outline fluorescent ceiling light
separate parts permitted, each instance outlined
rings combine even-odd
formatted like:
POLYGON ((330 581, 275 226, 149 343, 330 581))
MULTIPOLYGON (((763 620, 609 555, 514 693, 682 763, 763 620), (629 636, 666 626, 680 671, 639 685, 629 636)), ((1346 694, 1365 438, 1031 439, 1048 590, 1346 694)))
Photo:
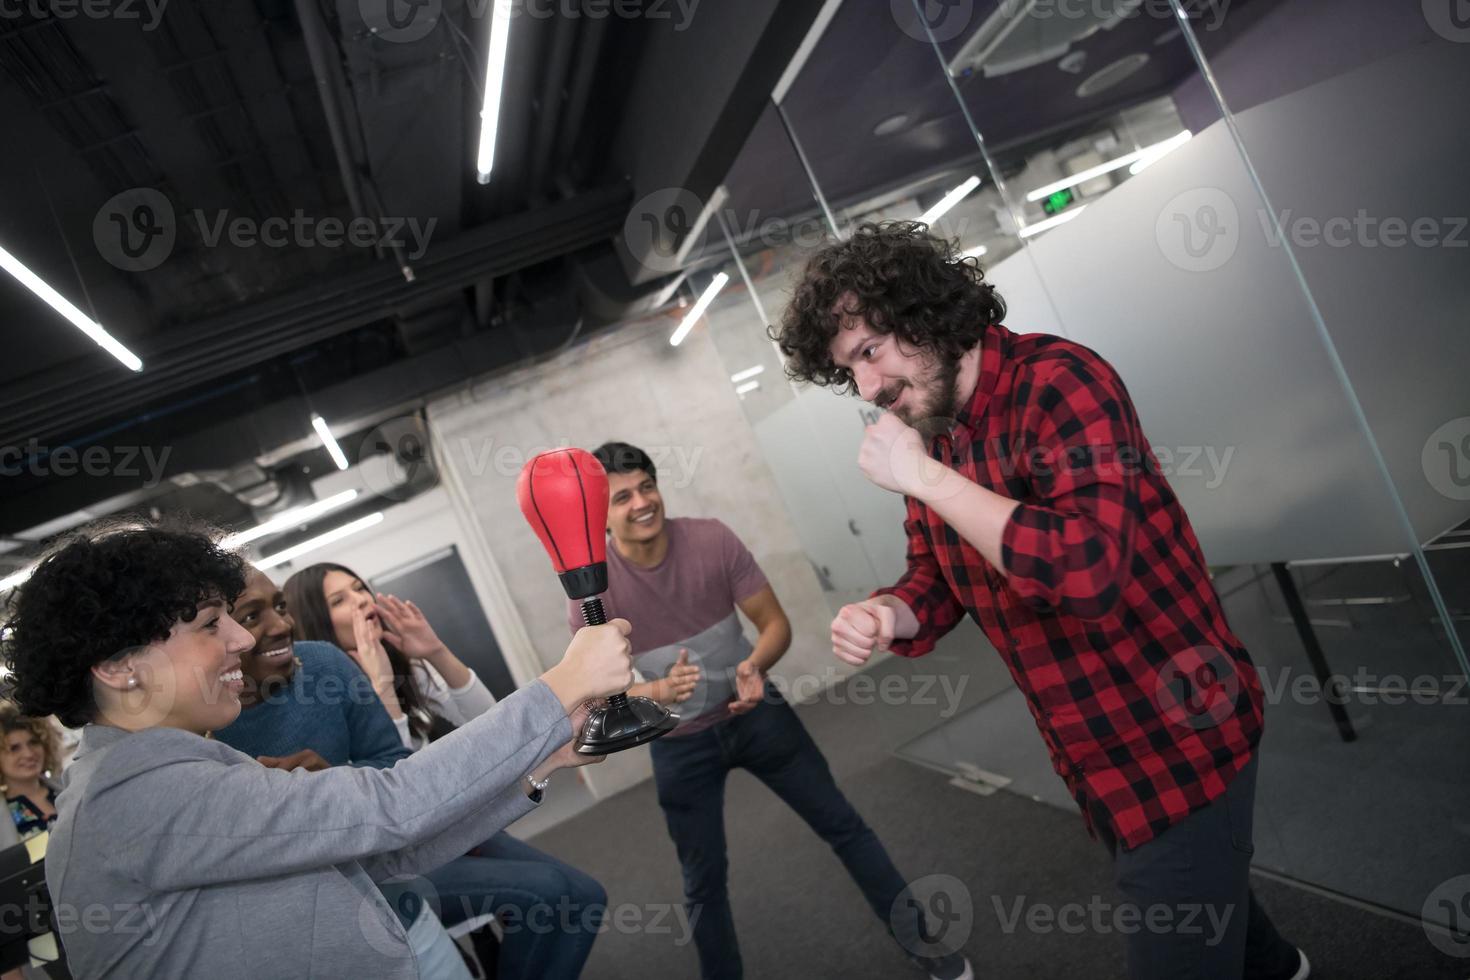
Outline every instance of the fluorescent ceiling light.
POLYGON ((931 225, 977 188, 981 182, 981 178, 977 176, 972 176, 952 190, 918 219, 922 223, 931 225))
POLYGON ((678 346, 692 329, 695 324, 704 313, 717 295, 729 281, 729 275, 721 271, 715 277, 683 319, 671 337, 669 342, 673 346, 678 346))
MULTIPOLYGON (((225 537, 221 542, 221 547, 232 550, 250 542, 287 528, 307 522, 324 514, 340 509, 355 500, 360 494, 356 489, 350 489, 316 502, 289 510, 249 530, 225 537)), ((36 568, 34 564, 0 580, 0 594, 12 590, 20 586, 32 575, 36 568)), ((330 534, 345 536, 340 528, 330 534)), ((371 516, 378 519, 382 517, 380 513, 371 516)), ((377 522, 372 519, 365 527, 377 522)), ((261 568, 270 566, 259 564, 261 568)), ((288 560, 275 556, 279 560, 288 560)))
POLYGON ((339 527, 270 556, 263 558, 254 564, 258 570, 266 570, 294 559, 302 555, 366 529, 380 523, 385 515, 381 512, 377 512, 339 527))
POLYGON ((696 244, 702 241, 705 229, 711 217, 718 213, 728 199, 729 194, 725 185, 719 185, 692 224, 688 229, 673 258, 676 267, 682 267, 696 244))
POLYGON ((106 351, 134 372, 142 372, 143 366, 141 359, 108 333, 100 324, 90 318, 2 247, 0 247, 0 267, 64 317, 106 351))
POLYGON ((1185 131, 1172 138, 1157 145, 1144 156, 1132 164, 1129 170, 1130 175, 1136 175, 1174 150, 1188 142, 1192 137, 1191 132, 1185 131))
POLYGON ((335 464, 339 470, 348 470, 349 464, 339 445, 329 429, 326 422, 321 416, 313 414, 311 418, 312 425, 335 464))
POLYGON ((484 89, 484 100, 481 112, 481 127, 477 159, 478 180, 482 184, 488 183, 493 168, 507 54, 511 17, 511 0, 492 0, 491 28, 484 89))
POLYGON ((6 592, 15 589, 25 582, 32 574, 35 570, 36 566, 34 564, 0 580, 0 593, 6 592))
POLYGON ((739 386, 736 390, 737 395, 743 395, 748 392, 760 388, 760 381, 752 381, 739 386))
POLYGON ((750 379, 760 374, 765 370, 764 365, 757 365, 732 375, 731 382, 738 383, 750 379))
POLYGON ((1053 217, 1034 224, 1027 225, 1020 229, 1019 234, 1021 238, 1027 238, 1067 222, 1075 218, 1086 209, 1085 205, 1061 213, 1053 217))
POLYGON ((355 500, 360 495, 356 489, 350 489, 315 502, 287 510, 255 527, 226 537, 221 543, 222 548, 232 550, 263 537, 306 523, 324 514, 340 509, 355 500))
POLYGON ((826 0, 792 59, 783 73, 771 95, 771 101, 778 104, 784 101, 787 93, 798 76, 842 4, 844 0, 826 0))
POLYGON ((963 251, 960 254, 961 258, 975 257, 977 258, 985 255, 988 251, 988 247, 984 245, 980 245, 963 251))
POLYGON ((1136 150, 1110 161, 1098 165, 1032 191, 1027 196, 1027 202, 1039 201, 1058 191, 1082 184, 1089 180, 1129 165, 1146 158, 1151 158, 1149 162, 1171 151, 1189 140, 1192 134, 1188 131, 1183 131, 1170 139, 1136 150))

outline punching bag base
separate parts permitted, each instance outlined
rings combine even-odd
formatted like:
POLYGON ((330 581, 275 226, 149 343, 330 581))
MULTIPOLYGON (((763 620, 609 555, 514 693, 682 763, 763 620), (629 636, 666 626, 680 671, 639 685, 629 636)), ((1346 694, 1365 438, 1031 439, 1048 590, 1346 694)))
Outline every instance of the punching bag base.
POLYGON ((633 748, 652 741, 672 731, 680 721, 679 716, 652 699, 619 694, 609 698, 606 705, 591 712, 577 741, 576 752, 587 755, 604 755, 633 748))

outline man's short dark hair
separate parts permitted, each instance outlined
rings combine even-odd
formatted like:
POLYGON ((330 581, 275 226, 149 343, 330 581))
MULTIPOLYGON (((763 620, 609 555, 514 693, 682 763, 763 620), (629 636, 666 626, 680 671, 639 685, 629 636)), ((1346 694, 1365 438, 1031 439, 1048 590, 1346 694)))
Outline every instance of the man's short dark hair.
POLYGON ((87 526, 63 538, 10 597, 1 650, 10 673, 10 696, 26 715, 55 715, 70 728, 92 721, 96 708, 91 685, 91 667, 111 658, 165 639, 178 620, 193 621, 199 603, 220 597, 229 605, 245 588, 244 561, 237 555, 219 548, 211 531, 190 523, 162 528, 142 521, 111 521, 87 526))
POLYGON ((787 359, 787 373, 793 380, 831 387, 850 394, 856 391, 851 372, 834 363, 829 349, 846 315, 860 316, 877 332, 896 335, 909 346, 925 350, 951 363, 978 344, 988 325, 1002 321, 1007 307, 992 285, 986 282, 977 260, 960 255, 956 244, 932 234, 924 223, 899 221, 862 224, 849 239, 824 246, 810 258, 778 328, 770 332, 787 359), (834 310, 844 295, 853 297, 842 311, 834 310))
POLYGON ((642 449, 623 442, 606 442, 594 450, 593 454, 609 474, 642 471, 657 483, 656 469, 653 461, 642 449))

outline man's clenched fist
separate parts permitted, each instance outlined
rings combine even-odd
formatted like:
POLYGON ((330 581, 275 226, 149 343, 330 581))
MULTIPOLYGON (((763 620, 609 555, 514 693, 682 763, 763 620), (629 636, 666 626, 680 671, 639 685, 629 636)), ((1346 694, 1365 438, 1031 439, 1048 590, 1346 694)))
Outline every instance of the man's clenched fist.
POLYGON ((897 612, 893 607, 875 598, 843 606, 832 622, 831 633, 834 654, 842 661, 857 666, 864 664, 876 650, 887 650, 895 638, 897 612))

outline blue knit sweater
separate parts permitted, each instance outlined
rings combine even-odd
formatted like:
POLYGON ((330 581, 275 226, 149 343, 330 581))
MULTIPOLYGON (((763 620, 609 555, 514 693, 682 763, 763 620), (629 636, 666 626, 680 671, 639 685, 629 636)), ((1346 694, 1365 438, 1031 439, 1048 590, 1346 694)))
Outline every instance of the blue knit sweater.
POLYGON ((347 764, 387 769, 410 754, 364 672, 343 652, 331 643, 303 641, 294 643, 295 656, 301 661, 287 685, 260 703, 244 708, 235 723, 214 732, 215 739, 250 756, 286 756, 304 749, 314 750, 333 766, 347 764))

